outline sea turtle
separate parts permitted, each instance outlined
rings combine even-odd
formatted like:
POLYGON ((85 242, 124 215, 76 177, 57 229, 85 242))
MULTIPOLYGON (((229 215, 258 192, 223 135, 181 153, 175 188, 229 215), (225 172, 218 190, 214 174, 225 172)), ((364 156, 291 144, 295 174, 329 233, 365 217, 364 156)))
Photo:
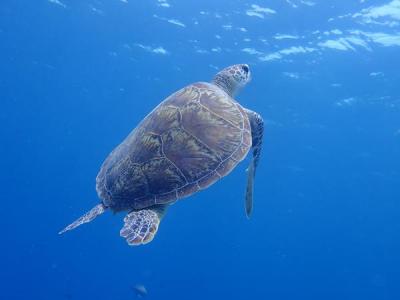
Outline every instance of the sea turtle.
POLYGON ((233 98, 237 91, 251 80, 250 70, 247 64, 238 64, 226 68, 216 74, 212 82, 198 82, 189 85, 171 95, 158 105, 128 136, 123 142, 112 151, 103 164, 96 179, 96 190, 102 202, 61 231, 60 234, 73 229, 84 223, 89 222, 109 209, 115 212, 128 211, 120 234, 131 245, 145 244, 153 240, 159 225, 169 206, 176 201, 208 187, 231 172, 238 163, 243 160, 251 148, 253 156, 248 169, 245 208, 248 218, 252 212, 253 202, 253 183, 257 165, 260 157, 263 133, 263 120, 259 114, 244 108, 233 98))

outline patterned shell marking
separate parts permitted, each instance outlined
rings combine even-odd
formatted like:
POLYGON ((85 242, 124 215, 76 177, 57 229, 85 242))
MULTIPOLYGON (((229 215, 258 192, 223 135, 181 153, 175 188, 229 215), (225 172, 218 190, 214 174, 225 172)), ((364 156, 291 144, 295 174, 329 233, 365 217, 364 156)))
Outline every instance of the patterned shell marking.
POLYGON ((188 86, 170 96, 151 112, 127 138, 111 153, 104 163, 96 179, 97 190, 105 205, 116 211, 130 209, 139 209, 157 204, 173 202, 208 187, 222 177, 226 175, 245 157, 251 146, 251 135, 248 117, 241 106, 218 87, 208 83, 197 83, 188 86))

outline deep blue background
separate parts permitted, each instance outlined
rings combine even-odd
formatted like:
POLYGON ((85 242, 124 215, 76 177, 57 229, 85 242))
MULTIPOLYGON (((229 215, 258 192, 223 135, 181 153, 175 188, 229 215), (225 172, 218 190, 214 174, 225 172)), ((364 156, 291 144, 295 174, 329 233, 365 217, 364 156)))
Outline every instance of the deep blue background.
POLYGON ((1 231, 0 262, 1 299, 133 299, 132 285, 144 284, 151 299, 400 299, 400 84, 400 42, 389 47, 368 40, 371 50, 360 47, 345 51, 319 46, 320 42, 339 38, 323 31, 338 29, 344 31, 384 32, 399 40, 399 27, 359 22, 353 17, 336 18, 368 7, 385 5, 391 1, 317 1, 313 3, 292 0, 296 8, 286 1, 258 1, 254 3, 277 11, 263 18, 247 16, 245 12, 253 3, 244 1, 168 1, 171 7, 161 7, 157 1, 61 1, 65 6, 47 1, 3 0, 0 6, 0 176, 1 197, 0 224, 1 231), (57 236, 58 231, 98 202, 94 179, 104 158, 154 106, 171 93, 191 82, 210 80, 218 68, 243 62, 251 64, 254 79, 237 98, 243 105, 259 112, 266 120, 264 148, 256 183, 254 216, 246 220, 243 203, 246 161, 227 177, 208 189, 174 205, 165 218, 154 241, 146 246, 131 248, 119 236, 123 215, 107 213, 91 223, 63 236, 57 236), (315 47, 314 52, 289 55, 275 61, 261 61, 258 57, 292 47, 315 47), (296 35, 299 39, 275 40, 276 33, 296 35), (257 56, 244 53, 242 48, 253 48, 263 53, 257 56), (169 24, 166 19, 178 19, 187 27, 169 24), (169 52, 164 55, 150 52, 161 46, 169 52), (232 25, 232 30, 223 29, 222 25, 232 25))

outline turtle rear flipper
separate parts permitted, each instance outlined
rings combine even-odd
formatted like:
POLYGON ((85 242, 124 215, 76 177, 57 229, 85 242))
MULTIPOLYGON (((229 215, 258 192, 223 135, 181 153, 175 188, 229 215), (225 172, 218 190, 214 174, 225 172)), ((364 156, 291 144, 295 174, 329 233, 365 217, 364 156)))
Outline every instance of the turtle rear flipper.
POLYGON ((68 231, 72 230, 81 225, 89 222, 96 218, 98 216, 104 213, 107 208, 101 203, 94 207, 88 212, 72 223, 59 232, 59 234, 62 234, 68 231))
POLYGON ((128 244, 132 246, 138 246, 136 245, 146 244, 152 241, 158 229, 161 220, 166 211, 167 205, 160 205, 148 209, 144 209, 130 212, 124 219, 125 224, 124 225, 120 232, 120 236, 125 238, 128 244))

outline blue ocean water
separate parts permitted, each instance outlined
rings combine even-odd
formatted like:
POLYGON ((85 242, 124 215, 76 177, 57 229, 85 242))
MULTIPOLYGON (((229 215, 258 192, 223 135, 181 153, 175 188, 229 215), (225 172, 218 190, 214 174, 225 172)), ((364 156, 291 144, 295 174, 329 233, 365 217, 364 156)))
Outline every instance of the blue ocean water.
POLYGON ((1 205, 0 226, 2 233, 0 252, 1 299, 135 299, 134 285, 143 285, 152 299, 400 299, 400 117, 400 0, 272 0, 268 1, 90 0, 51 0, 29 1, 3 0, 0 6, 0 71, 1 205), (263 152, 256 178, 254 214, 250 220, 245 217, 244 204, 247 159, 228 176, 211 187, 173 205, 162 222, 155 240, 146 246, 129 247, 119 235, 124 215, 107 213, 89 224, 59 237, 57 232, 96 204, 95 177, 105 157, 157 104, 174 91, 192 82, 210 80, 219 69, 235 63, 249 63, 254 79, 236 98, 242 105, 260 113, 266 122, 263 152))

